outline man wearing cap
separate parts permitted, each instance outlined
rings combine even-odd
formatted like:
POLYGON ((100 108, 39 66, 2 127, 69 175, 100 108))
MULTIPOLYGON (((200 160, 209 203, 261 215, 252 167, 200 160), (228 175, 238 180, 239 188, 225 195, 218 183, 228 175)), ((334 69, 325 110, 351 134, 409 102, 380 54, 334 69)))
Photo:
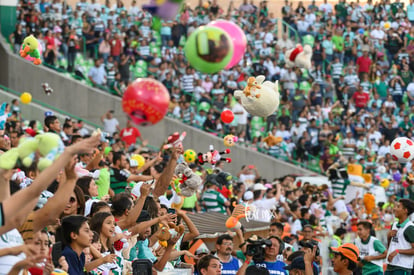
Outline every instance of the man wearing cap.
POLYGON ((388 233, 388 242, 389 244, 387 258, 388 265, 385 274, 389 275, 398 274, 411 274, 411 270, 413 269, 414 255, 414 224, 410 221, 409 217, 414 211, 414 202, 407 199, 400 199, 395 208, 394 209, 394 214, 398 221, 393 224, 391 229, 388 233))
POLYGON ((256 183, 253 187, 254 202, 251 204, 255 206, 256 210, 252 218, 257 221, 270 222, 272 215, 271 211, 276 208, 277 203, 278 204, 281 192, 281 187, 282 186, 278 185, 277 190, 275 197, 268 199, 263 198, 265 193, 267 189, 264 185, 260 183, 256 183))
POLYGON ((359 251, 358 247, 353 244, 347 243, 337 248, 331 247, 331 249, 334 253, 333 264, 334 271, 338 273, 340 275, 347 275, 352 274, 352 272, 356 269, 358 261, 359 255, 359 251))

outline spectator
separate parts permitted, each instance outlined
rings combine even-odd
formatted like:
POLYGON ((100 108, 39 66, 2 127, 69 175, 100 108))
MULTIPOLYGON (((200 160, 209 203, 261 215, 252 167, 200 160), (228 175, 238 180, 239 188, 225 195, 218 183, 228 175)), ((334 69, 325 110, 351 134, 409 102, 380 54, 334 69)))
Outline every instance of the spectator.
POLYGON ((95 65, 93 68, 92 66, 88 74, 89 80, 95 85, 99 85, 101 86, 105 84, 106 82, 106 74, 104 66, 102 64, 102 60, 100 59, 96 59, 94 63, 95 65))

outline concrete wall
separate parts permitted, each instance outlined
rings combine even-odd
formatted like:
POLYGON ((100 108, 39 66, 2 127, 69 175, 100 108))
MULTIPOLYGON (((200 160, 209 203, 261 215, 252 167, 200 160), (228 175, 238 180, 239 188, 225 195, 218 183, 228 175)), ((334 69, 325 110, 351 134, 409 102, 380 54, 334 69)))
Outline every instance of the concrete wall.
MULTIPOLYGON (((64 111, 78 116, 95 123, 100 124, 100 116, 110 109, 115 110, 115 115, 119 120, 122 128, 125 124, 126 118, 122 111, 121 99, 73 80, 43 66, 36 66, 11 53, 3 38, 0 39, 0 58, 1 62, 0 73, 0 84, 19 92, 29 91, 34 98, 64 111), (42 82, 47 82, 54 90, 54 94, 49 96, 45 95, 41 87, 42 82)), ((168 135, 176 131, 187 131, 187 137, 184 142, 185 148, 191 148, 198 152, 207 152, 211 143, 218 150, 225 149, 222 140, 169 118, 165 118, 162 122, 154 126, 139 128, 145 139, 149 140, 151 145, 159 146, 168 135)), ((301 174, 308 175, 312 172, 247 149, 235 145, 230 156, 234 161, 225 168, 232 173, 237 173, 243 164, 255 164, 259 169, 260 174, 268 180, 288 174, 301 174)))
MULTIPOLYGON (((43 123, 44 117, 44 113, 47 111, 51 111, 51 110, 40 105, 35 103, 32 103, 28 105, 21 105, 22 118, 25 120, 37 120, 43 123)), ((19 97, 7 92, 0 89, 0 102, 7 102, 12 103, 10 102, 14 99, 18 99, 19 97)), ((62 122, 66 117, 67 115, 52 110, 55 116, 56 115, 62 122)), ((92 131, 92 130, 96 129, 95 128, 89 125, 85 125, 85 127, 92 131)))

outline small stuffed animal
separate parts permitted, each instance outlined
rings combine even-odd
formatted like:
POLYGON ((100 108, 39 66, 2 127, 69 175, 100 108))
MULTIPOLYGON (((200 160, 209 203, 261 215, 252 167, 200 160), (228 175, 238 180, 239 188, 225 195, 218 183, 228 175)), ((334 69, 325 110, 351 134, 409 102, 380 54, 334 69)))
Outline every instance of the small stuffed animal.
POLYGON ((223 140, 225 146, 227 147, 231 147, 235 145, 238 140, 238 137, 230 134, 228 135, 226 135, 223 140))
POLYGON ((366 211, 366 213, 369 215, 371 215, 373 210, 374 210, 375 206, 375 198, 373 194, 369 192, 368 192, 364 195, 363 200, 363 201, 366 211))
POLYGON ((40 58, 40 53, 38 47, 39 47, 39 43, 37 39, 32 35, 26 37, 23 41, 22 49, 20 51, 20 55, 21 57, 25 57, 28 55, 36 59, 32 62, 36 65, 40 65, 42 62, 40 58))
POLYGON ((238 221, 242 218, 246 218, 246 215, 255 210, 252 207, 247 205, 241 204, 236 205, 236 202, 233 202, 234 209, 233 210, 232 214, 226 221, 226 228, 230 229, 231 230, 237 230, 241 228, 241 223, 238 221))
POLYGON ((184 197, 181 192, 181 190, 179 186, 181 182, 179 181, 181 181, 178 177, 174 176, 173 177, 170 183, 170 184, 172 191, 172 197, 168 200, 171 202, 171 206, 169 207, 176 209, 181 209, 184 202, 184 197))
POLYGON ((51 165, 54 160, 63 152, 64 148, 63 143, 58 135, 53 133, 47 133, 38 135, 34 138, 25 138, 21 140, 17 148, 13 148, 0 156, 0 168, 7 169, 11 169, 16 166, 17 161, 20 159, 22 165, 28 167, 32 164, 35 158, 37 150, 40 154, 40 158, 37 166, 40 171, 42 171, 46 168, 51 165))
POLYGON ((180 191, 179 195, 186 196, 184 197, 189 197, 193 195, 198 189, 202 182, 202 180, 200 176, 196 174, 190 169, 186 163, 180 163, 176 166, 175 170, 175 174, 181 179, 179 181, 180 183, 179 187, 178 187, 180 191))
POLYGON ((198 156, 198 160, 201 165, 202 165, 205 163, 209 163, 213 165, 214 166, 218 161, 222 160, 227 162, 228 163, 232 162, 231 158, 223 158, 222 159, 221 154, 228 154, 231 152, 230 149, 225 149, 224 151, 220 152, 214 149, 213 145, 210 145, 210 151, 204 154, 203 153, 199 153, 198 156))
POLYGON ((169 136, 167 140, 167 144, 163 146, 164 150, 166 150, 172 148, 183 148, 182 142, 186 136, 186 132, 183 132, 181 135, 177 132, 176 131, 173 135, 169 136))
POLYGON ((303 46, 297 43, 296 48, 288 50, 285 53, 285 61, 288 68, 292 68, 296 66, 296 67, 303 68, 308 70, 311 68, 312 48, 308 45, 303 46))
POLYGON ((255 77, 249 77, 247 81, 247 84, 243 92, 244 93, 246 97, 253 96, 257 98, 261 97, 260 96, 260 94, 256 93, 256 90, 260 90, 261 88, 261 87, 258 83, 255 77))
POLYGON ((165 225, 162 227, 157 235, 159 241, 164 243, 171 239, 171 238, 175 238, 177 235, 181 235, 184 231, 185 229, 184 225, 181 224, 178 226, 173 223, 168 223, 168 226, 165 226, 165 225))
POLYGON ((278 144, 282 142, 282 137, 276 137, 272 135, 273 134, 269 132, 267 138, 266 136, 263 140, 263 142, 265 142, 268 147, 271 147, 278 144))
POLYGON ((39 159, 38 166, 39 171, 42 171, 51 165, 56 158, 63 152, 65 147, 61 139, 57 134, 51 133, 47 133, 40 135, 36 136, 39 142, 38 149, 42 157, 39 159))
POLYGON ((229 187, 231 185, 233 177, 230 173, 224 172, 222 171, 217 174, 215 179, 221 188, 224 186, 229 187))
POLYGON ((48 83, 42 83, 42 87, 46 95, 48 95, 48 96, 52 94, 53 93, 53 89, 50 87, 48 83))
POLYGON ((249 92, 238 90, 235 91, 234 95, 236 99, 241 99, 241 104, 251 115, 263 117, 267 117, 274 113, 278 109, 280 101, 280 95, 278 89, 278 82, 274 83, 267 81, 264 82, 266 76, 260 75, 255 78, 254 90, 254 91, 250 88, 249 92))

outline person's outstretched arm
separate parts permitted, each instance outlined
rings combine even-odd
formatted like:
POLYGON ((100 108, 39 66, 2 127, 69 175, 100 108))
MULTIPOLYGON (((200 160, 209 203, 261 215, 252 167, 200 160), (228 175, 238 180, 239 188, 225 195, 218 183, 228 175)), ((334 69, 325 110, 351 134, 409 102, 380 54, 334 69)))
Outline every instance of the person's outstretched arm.
POLYGON ((81 153, 88 153, 99 144, 100 136, 97 135, 67 147, 64 151, 52 165, 45 169, 33 182, 30 186, 17 192, 7 199, 2 202, 2 223, 0 226, 0 235, 5 233, 12 229, 21 225, 30 211, 32 211, 35 206, 42 191, 46 189, 57 176, 60 171, 69 163, 76 154, 81 153))
POLYGON ((178 158, 179 158, 180 154, 182 154, 182 149, 177 148, 173 148, 172 151, 171 157, 168 163, 156 184, 154 189, 153 194, 158 197, 162 196, 167 190, 170 185, 170 182, 174 174, 174 171, 176 167, 178 158))
POLYGON ((77 179, 77 176, 74 170, 76 163, 75 157, 73 157, 69 164, 65 167, 65 171, 62 176, 60 180, 58 188, 54 196, 48 200, 44 207, 38 210, 34 213, 33 222, 33 232, 37 232, 46 226, 54 223, 66 206, 75 187, 77 179))

